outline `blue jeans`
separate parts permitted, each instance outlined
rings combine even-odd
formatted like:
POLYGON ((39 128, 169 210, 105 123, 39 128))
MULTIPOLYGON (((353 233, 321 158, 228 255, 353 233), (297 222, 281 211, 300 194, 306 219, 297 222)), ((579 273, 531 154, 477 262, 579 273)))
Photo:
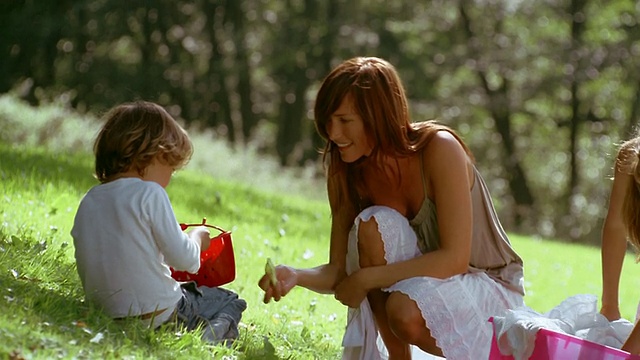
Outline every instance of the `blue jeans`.
POLYGON ((178 303, 176 309, 176 316, 178 324, 191 331, 202 327, 202 339, 214 343, 220 343, 225 342, 230 345, 238 336, 238 324, 241 318, 242 312, 246 309, 247 305, 245 301, 239 298, 237 294, 231 291, 218 287, 197 286, 194 281, 181 284, 182 292, 182 298, 178 303))

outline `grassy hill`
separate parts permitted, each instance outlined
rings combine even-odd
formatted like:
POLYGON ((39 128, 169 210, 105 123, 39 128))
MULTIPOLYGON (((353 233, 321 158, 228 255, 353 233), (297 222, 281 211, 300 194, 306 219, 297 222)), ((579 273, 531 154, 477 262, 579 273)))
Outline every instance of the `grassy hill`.
MULTIPOLYGON (((102 358, 106 359, 137 358, 178 359, 186 358, 269 359, 316 359, 339 358, 342 331, 344 327, 347 310, 332 298, 298 288, 279 303, 263 304, 261 292, 256 283, 263 271, 266 257, 298 267, 314 266, 327 261, 330 217, 322 182, 311 169, 300 171, 279 169, 274 160, 260 155, 254 149, 232 150, 210 133, 190 131, 197 149, 191 165, 176 175, 167 189, 180 222, 199 222, 202 218, 232 232, 237 264, 237 279, 226 287, 237 293, 249 303, 241 324, 241 337, 231 349, 203 344, 195 333, 179 333, 176 329, 146 330, 134 323, 118 324, 85 303, 73 260, 73 247, 69 233, 77 205, 83 194, 96 183, 92 176, 91 142, 97 128, 95 120, 52 106, 33 109, 7 96, 0 97, 0 358, 102 358)), ((600 294, 600 256, 597 248, 510 234, 514 247, 525 260, 526 304, 540 312, 546 312, 569 296, 580 293, 600 294)), ((630 254, 624 266, 621 288, 622 314, 627 318, 633 318, 640 295, 640 270, 630 254)))

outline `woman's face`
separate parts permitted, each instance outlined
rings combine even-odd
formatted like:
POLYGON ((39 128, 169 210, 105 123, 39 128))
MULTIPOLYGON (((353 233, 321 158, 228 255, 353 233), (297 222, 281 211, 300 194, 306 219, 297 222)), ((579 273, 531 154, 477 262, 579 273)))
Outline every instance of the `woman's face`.
POLYGON ((364 156, 369 156, 373 148, 365 131, 363 121, 361 117, 355 110, 351 96, 347 95, 342 101, 340 105, 331 116, 326 126, 326 130, 330 139, 336 146, 340 154, 342 160, 347 163, 354 162, 364 156))

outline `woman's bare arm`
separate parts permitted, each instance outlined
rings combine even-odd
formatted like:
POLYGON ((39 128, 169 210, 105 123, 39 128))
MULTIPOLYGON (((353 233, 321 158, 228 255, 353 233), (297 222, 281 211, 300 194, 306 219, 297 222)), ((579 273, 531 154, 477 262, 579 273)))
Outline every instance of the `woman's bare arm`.
POLYGON ((298 278, 298 285, 319 293, 332 293, 336 285, 346 274, 345 270, 348 234, 350 230, 349 226, 350 222, 343 221, 340 212, 333 216, 332 223, 329 256, 329 263, 310 269, 300 269, 296 270, 298 278))
MULTIPOLYGON (((430 175, 433 197, 436 207, 440 237, 440 245, 439 249, 409 260, 387 265, 370 267, 360 270, 358 275, 368 290, 378 288, 386 287, 404 279, 417 276, 426 276, 438 278, 447 278, 467 271, 471 252, 472 220, 471 179, 469 158, 460 143, 449 132, 438 132, 425 151, 424 164, 426 171, 430 175)), ((372 220, 360 226, 376 226, 372 220)))
POLYGON ((627 237, 622 215, 624 199, 627 186, 631 180, 631 176, 620 171, 616 163, 613 183, 609 202, 609 206, 602 233, 601 257, 602 265, 602 278, 603 284, 601 313, 606 316, 609 320, 615 320, 620 318, 619 305, 619 284, 622 267, 627 246, 627 237))
MULTIPOLYGON (((348 236, 353 220, 348 217, 354 216, 352 208, 337 205, 335 200, 330 194, 330 204, 332 211, 332 218, 330 239, 329 262, 313 268, 297 269, 284 265, 276 266, 276 275, 278 282, 275 287, 270 284, 269 275, 265 274, 259 281, 259 286, 265 291, 264 302, 269 302, 272 298, 278 301, 290 291, 294 286, 300 286, 319 293, 328 294, 332 293, 338 282, 346 276, 345 269, 348 236)), ((328 193, 333 194, 332 187, 336 185, 329 178, 328 185, 328 193)))

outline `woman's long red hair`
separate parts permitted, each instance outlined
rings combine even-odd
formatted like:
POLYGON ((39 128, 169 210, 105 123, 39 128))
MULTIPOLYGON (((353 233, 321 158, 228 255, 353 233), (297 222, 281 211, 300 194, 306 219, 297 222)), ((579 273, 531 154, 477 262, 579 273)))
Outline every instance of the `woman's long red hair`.
POLYGON ((382 157, 389 156, 397 158, 411 156, 425 147, 437 131, 444 130, 454 134, 470 156, 472 155, 462 140, 449 128, 432 121, 411 123, 407 98, 401 81, 395 68, 385 60, 373 57, 357 57, 346 61, 335 68, 324 80, 318 92, 314 109, 315 125, 318 132, 326 141, 323 153, 329 184, 329 197, 333 213, 339 209, 348 208, 355 219, 355 211, 361 209, 363 205, 360 195, 363 183, 361 168, 366 165, 382 168, 382 157), (346 96, 351 96, 355 110, 362 118, 365 130, 374 145, 370 157, 354 163, 346 163, 342 161, 334 143, 330 140, 327 131, 327 125, 332 115, 337 109, 346 96))

